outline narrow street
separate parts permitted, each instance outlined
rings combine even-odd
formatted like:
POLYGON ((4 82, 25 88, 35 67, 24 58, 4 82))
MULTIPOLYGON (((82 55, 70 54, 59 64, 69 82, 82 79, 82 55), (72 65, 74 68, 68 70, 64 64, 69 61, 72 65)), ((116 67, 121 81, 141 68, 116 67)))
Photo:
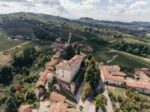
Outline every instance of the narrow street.
POLYGON ((78 105, 81 99, 82 92, 84 85, 83 81, 82 84, 81 84, 79 89, 76 95, 76 98, 78 105))
POLYGON ((82 83, 80 87, 76 96, 76 98, 78 105, 83 107, 83 108, 82 112, 93 112, 94 109, 94 112, 96 108, 94 103, 87 100, 86 99, 83 103, 81 99, 82 98, 81 94, 82 96, 82 92, 84 85, 84 83, 82 83))

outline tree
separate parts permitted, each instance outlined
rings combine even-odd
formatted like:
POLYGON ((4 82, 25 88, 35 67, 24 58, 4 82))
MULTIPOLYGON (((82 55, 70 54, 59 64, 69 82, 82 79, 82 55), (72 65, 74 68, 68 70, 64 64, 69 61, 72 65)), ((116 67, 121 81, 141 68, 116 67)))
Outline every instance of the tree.
POLYGON ((98 84, 100 79, 100 75, 99 71, 96 67, 95 61, 94 60, 91 55, 88 55, 85 60, 84 63, 85 61, 85 67, 84 80, 85 82, 90 84, 93 90, 95 90, 98 84))
POLYGON ((71 47, 73 46, 69 46, 65 49, 64 53, 65 52, 63 57, 67 60, 71 59, 75 54, 75 52, 73 48, 71 47))
POLYGON ((105 107, 107 100, 103 94, 99 94, 96 98, 96 106, 98 109, 102 109, 104 112, 105 108, 105 107))
POLYGON ((0 83, 7 85, 8 84, 13 80, 13 67, 11 66, 5 66, 1 68, 0 69, 0 83))
POLYGON ((83 89, 83 94, 84 98, 85 98, 91 95, 93 90, 92 89, 91 85, 88 83, 86 83, 83 89))
POLYGON ((5 103, 5 105, 4 112, 17 112, 17 107, 18 109, 15 97, 11 95, 11 96, 8 97, 5 103))
POLYGON ((76 54, 79 55, 80 55, 80 47, 78 45, 76 54))

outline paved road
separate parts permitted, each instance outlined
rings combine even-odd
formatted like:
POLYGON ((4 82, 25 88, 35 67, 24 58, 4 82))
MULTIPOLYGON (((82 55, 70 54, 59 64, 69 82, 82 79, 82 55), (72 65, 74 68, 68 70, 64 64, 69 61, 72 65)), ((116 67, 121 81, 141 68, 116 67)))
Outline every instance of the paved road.
POLYGON ((87 100, 84 102, 83 111, 84 112, 95 112, 96 111, 96 107, 94 103, 87 100))

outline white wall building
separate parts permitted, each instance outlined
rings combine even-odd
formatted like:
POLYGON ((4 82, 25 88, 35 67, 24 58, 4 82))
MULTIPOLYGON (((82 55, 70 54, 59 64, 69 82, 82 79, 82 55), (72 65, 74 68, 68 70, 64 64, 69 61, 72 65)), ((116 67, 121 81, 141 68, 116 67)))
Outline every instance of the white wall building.
POLYGON ((80 69, 81 63, 83 59, 83 56, 79 55, 75 55, 72 59, 68 61, 66 60, 64 60, 57 65, 56 68, 56 76, 57 78, 66 82, 71 82, 75 75, 78 71, 80 69))

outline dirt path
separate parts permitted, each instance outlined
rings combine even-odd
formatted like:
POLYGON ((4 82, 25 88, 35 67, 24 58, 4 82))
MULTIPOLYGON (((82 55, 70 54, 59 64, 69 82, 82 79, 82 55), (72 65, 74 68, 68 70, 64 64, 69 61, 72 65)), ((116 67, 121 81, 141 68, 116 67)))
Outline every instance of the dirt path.
MULTIPOLYGON (((29 42, 25 42, 16 46, 6 50, 4 51, 8 51, 8 52, 17 48, 19 48, 24 45, 25 45, 31 42, 32 41, 27 41, 29 42)), ((1 53, 5 52, 3 51, 1 52, 0 53, 1 53)))
POLYGON ((116 56, 113 56, 111 60, 110 60, 105 63, 109 63, 115 60, 118 56, 119 55, 114 55, 116 56))

